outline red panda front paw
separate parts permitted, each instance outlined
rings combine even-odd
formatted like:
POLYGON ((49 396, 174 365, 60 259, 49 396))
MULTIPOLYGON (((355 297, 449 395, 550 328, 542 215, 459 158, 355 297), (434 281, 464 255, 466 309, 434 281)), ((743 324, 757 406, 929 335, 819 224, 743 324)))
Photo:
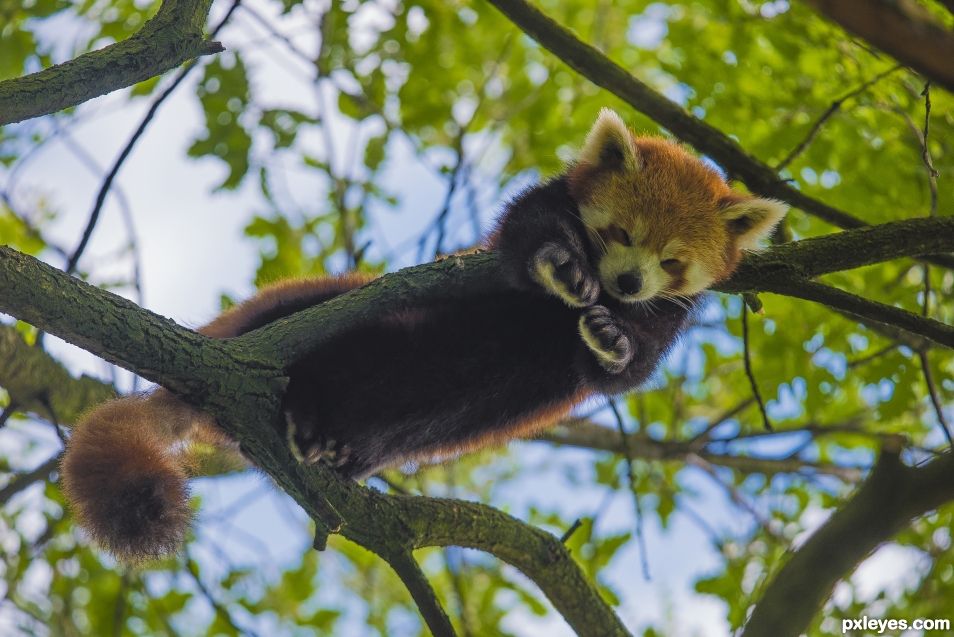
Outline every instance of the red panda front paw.
POLYGON ((630 338, 624 330, 620 328, 615 318, 610 310, 604 306, 596 305, 586 309, 581 315, 579 322, 579 332, 584 342, 597 359, 600 365, 609 372, 615 374, 622 373, 633 359, 634 347, 630 338))
POLYGON ((535 253, 529 265, 531 276, 535 280, 549 292, 560 298, 572 307, 587 307, 596 303, 600 290, 599 283, 586 262, 568 249, 555 243, 547 243, 535 253))

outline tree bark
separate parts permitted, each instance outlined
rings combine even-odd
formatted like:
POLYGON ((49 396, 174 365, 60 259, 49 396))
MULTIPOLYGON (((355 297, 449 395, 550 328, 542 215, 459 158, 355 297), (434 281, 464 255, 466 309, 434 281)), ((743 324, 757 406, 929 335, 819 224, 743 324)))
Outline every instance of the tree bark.
POLYGON ((136 33, 125 40, 29 75, 0 82, 0 126, 56 112, 158 75, 191 59, 225 50, 220 43, 204 40, 203 31, 212 0, 164 0, 157 14, 136 33))

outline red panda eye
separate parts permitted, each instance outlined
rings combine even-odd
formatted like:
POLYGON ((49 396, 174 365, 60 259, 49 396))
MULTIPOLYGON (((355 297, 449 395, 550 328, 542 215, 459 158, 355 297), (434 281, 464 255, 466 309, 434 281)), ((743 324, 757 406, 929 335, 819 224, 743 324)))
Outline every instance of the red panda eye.
POLYGON ((682 264, 680 260, 675 258, 668 258, 670 259, 665 259, 660 262, 662 268, 668 271, 676 270, 680 268, 682 264))
POLYGON ((632 245, 632 241, 628 232, 620 226, 613 224, 609 228, 610 239, 627 247, 632 245))

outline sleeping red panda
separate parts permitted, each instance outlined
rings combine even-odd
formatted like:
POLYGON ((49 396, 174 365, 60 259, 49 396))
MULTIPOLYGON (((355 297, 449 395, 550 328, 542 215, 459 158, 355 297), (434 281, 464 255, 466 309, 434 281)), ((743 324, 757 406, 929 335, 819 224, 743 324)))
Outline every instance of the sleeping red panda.
MULTIPOLYGON (((506 206, 486 244, 501 255, 508 291, 396 313, 373 325, 365 325, 304 356, 287 370, 290 381, 283 402, 288 443, 303 462, 327 461, 345 476, 360 478, 398 462, 464 452, 535 433, 562 418, 575 405, 594 393, 613 394, 635 388, 649 377, 688 324, 703 290, 733 273, 745 249, 753 249, 786 213, 783 203, 733 192, 715 170, 666 139, 633 136, 615 112, 604 109, 587 137, 577 161, 562 175, 525 191, 506 206)), ((161 388, 151 394, 111 401, 89 412, 75 427, 62 463, 63 485, 77 520, 101 546, 123 560, 137 560, 167 554, 181 545, 189 520, 187 479, 192 471, 189 440, 235 447, 210 416, 197 411, 161 388)), ((268 287, 199 330, 214 339, 236 336, 365 284, 370 278, 355 274, 334 278, 295 280, 268 287)))

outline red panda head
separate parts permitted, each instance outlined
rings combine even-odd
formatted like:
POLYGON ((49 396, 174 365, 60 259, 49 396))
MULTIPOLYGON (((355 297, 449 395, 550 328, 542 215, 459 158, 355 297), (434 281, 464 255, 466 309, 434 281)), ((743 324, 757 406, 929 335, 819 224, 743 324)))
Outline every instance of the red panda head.
POLYGON ((733 191, 715 170, 674 143, 661 138, 634 136, 615 112, 604 108, 589 133, 577 162, 569 171, 570 188, 599 259, 599 277, 604 291, 625 302, 645 301, 657 297, 693 295, 732 274, 745 250, 755 250, 787 212, 787 206, 779 201, 750 196, 733 191))

